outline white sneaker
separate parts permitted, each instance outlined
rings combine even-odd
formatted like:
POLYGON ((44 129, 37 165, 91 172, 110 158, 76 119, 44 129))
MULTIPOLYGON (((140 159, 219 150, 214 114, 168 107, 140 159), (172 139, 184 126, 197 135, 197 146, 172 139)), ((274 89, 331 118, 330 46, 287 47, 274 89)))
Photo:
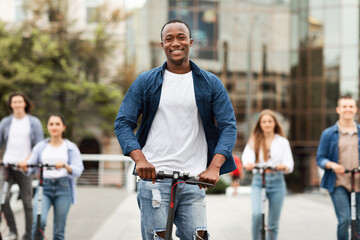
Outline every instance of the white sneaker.
POLYGON ((17 240, 18 238, 17 234, 16 234, 12 232, 11 232, 7 235, 6 240, 17 240))

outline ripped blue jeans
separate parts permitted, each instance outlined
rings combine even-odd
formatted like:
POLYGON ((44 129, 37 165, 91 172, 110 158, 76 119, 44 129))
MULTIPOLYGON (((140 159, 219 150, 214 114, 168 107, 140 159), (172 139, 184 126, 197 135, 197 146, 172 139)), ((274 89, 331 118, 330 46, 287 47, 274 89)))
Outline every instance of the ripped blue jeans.
MULTIPOLYGON (((160 240, 164 238, 159 237, 157 233, 166 231, 166 227, 171 188, 171 179, 165 179, 163 180, 159 180, 154 184, 150 181, 139 180, 138 185, 138 193, 137 197, 138 203, 141 213, 141 224, 142 240, 160 240)), ((174 206, 175 210, 174 223, 177 227, 176 236, 183 240, 196 240, 198 235, 198 231, 206 231, 206 235, 204 239, 208 239, 206 220, 206 205, 205 190, 200 188, 196 185, 191 185, 179 182, 174 206)))

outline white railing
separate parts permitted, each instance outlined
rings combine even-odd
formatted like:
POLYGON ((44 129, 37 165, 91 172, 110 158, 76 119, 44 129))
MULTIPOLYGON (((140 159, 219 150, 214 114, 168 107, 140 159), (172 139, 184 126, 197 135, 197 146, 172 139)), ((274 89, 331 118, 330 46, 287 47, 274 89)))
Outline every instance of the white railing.
POLYGON ((78 185, 87 185, 85 184, 97 185, 100 187, 107 185, 113 185, 121 187, 126 187, 126 189, 130 191, 134 191, 135 185, 136 177, 132 175, 134 164, 130 157, 125 156, 120 154, 81 154, 85 166, 87 162, 98 162, 98 168, 89 169, 85 169, 82 175, 78 180, 78 185))

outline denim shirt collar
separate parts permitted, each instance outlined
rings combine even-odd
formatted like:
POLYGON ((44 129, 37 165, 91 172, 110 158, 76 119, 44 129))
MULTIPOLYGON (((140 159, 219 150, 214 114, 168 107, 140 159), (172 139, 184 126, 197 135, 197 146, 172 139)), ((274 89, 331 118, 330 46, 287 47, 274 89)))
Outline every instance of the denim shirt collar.
POLYGON ((350 132, 346 131, 339 125, 339 121, 336 122, 338 132, 342 134, 348 134, 353 135, 358 133, 359 131, 358 127, 356 123, 357 122, 354 122, 355 126, 355 128, 350 132))
MULTIPOLYGON (((338 120, 332 127, 332 131, 335 132, 336 132, 340 133, 341 131, 341 130, 338 125, 338 120)), ((360 134, 360 126, 355 120, 356 131, 358 134, 359 136, 360 134)))

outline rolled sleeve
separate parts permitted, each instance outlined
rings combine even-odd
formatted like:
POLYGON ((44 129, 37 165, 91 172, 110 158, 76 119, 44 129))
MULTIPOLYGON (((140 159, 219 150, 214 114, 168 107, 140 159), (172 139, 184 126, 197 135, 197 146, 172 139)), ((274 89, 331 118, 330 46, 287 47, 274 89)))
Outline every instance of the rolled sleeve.
POLYGON ((230 147, 222 145, 221 144, 217 144, 216 149, 215 147, 214 155, 216 154, 220 154, 224 155, 227 159, 231 157, 230 156, 232 155, 232 150, 228 148, 230 147))

